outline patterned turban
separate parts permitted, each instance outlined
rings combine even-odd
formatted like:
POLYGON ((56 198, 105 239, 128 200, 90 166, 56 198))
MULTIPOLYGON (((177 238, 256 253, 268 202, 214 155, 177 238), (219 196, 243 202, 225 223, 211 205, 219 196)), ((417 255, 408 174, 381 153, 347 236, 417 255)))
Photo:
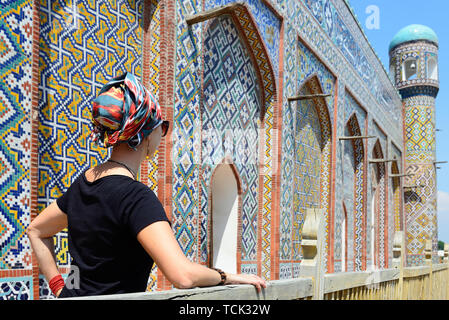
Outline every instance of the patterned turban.
POLYGON ((94 127, 91 136, 94 142, 98 143, 100 140, 107 147, 114 146, 120 143, 127 142, 130 147, 134 149, 158 126, 162 123, 161 110, 159 105, 154 97, 136 78, 132 73, 126 73, 108 82, 101 90, 97 98, 93 100, 92 121, 94 127))

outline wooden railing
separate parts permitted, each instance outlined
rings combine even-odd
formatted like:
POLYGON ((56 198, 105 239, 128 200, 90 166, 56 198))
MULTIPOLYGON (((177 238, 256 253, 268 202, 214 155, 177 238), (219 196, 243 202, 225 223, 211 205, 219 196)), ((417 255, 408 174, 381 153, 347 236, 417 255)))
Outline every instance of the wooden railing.
POLYGON ((445 300, 448 298, 449 282, 449 263, 435 265, 431 268, 427 266, 404 268, 404 272, 402 278, 398 269, 390 269, 374 272, 361 272, 341 274, 329 274, 325 276, 326 286, 324 299, 329 300, 425 300, 429 299, 436 300, 445 300))
POLYGON ((393 247, 393 267, 389 269, 368 271, 324 274, 323 266, 321 262, 323 233, 321 219, 321 210, 312 209, 307 212, 303 228, 303 260, 301 264, 300 277, 295 279, 269 281, 266 288, 259 294, 252 285, 238 285, 188 289, 181 290, 177 289, 165 291, 86 297, 76 299, 117 300, 125 299, 154 300, 177 300, 181 299, 186 300, 297 300, 302 299, 329 300, 449 300, 449 245, 445 244, 443 264, 432 264, 431 241, 426 242, 426 256, 425 265, 414 267, 404 267, 404 241, 402 232, 396 232, 393 247))

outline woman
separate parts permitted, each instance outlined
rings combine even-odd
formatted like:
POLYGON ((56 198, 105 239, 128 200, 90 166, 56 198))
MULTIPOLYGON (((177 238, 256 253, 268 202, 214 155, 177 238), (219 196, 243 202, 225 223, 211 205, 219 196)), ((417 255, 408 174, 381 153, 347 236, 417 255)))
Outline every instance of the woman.
POLYGON ((187 288, 228 284, 253 284, 258 291, 266 287, 265 281, 258 276, 241 274, 227 274, 218 269, 211 269, 188 260, 180 248, 161 204, 151 189, 136 180, 136 173, 145 158, 152 157, 158 146, 162 137, 166 135, 169 122, 162 120, 160 107, 153 97, 131 73, 125 73, 106 84, 93 103, 92 117, 94 141, 102 141, 106 147, 113 147, 110 159, 106 162, 83 172, 63 195, 45 209, 32 221, 27 231, 41 271, 47 280, 53 293, 58 297, 112 294, 145 291, 150 270, 154 262, 172 284, 178 288, 187 288), (55 262, 52 236, 67 227, 69 251, 72 258, 72 269, 78 271, 80 285, 65 285, 55 262))

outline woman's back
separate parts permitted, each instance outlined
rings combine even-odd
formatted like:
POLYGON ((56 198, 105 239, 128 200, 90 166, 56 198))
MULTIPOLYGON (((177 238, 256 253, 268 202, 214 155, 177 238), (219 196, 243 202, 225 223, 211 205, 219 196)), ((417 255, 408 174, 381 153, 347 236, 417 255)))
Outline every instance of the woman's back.
POLYGON ((135 292, 141 292, 145 289, 153 261, 137 240, 136 236, 141 229, 156 221, 168 221, 164 211, 156 196, 147 186, 124 175, 108 175, 90 182, 84 172, 71 186, 64 195, 57 200, 58 207, 67 214, 68 222, 68 243, 75 278, 79 272, 79 281, 68 282, 59 297, 99 294, 135 292), (79 288, 69 288, 74 284, 79 283, 79 288))

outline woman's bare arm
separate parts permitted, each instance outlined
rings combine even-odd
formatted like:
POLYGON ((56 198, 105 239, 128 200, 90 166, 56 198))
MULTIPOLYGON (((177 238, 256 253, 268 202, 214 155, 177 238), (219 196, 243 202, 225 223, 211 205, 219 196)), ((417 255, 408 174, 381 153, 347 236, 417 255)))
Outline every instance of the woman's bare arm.
MULTIPOLYGON (((54 254, 53 235, 54 235, 67 227, 67 215, 58 208, 56 201, 55 201, 40 213, 31 223, 27 230, 27 234, 30 240, 32 248, 37 258, 41 273, 45 276, 48 282, 54 277, 60 274, 56 264, 56 259, 54 254)), ((58 297, 60 291, 57 294, 58 297)))
MULTIPOLYGON (((199 264, 190 261, 184 254, 175 238, 172 230, 169 224, 163 220, 152 224, 141 230, 137 236, 138 240, 147 252, 153 259, 158 267, 172 284, 178 288, 186 288, 212 286, 219 284, 221 280, 220 274, 216 271, 199 264)), ((265 281, 259 277, 254 275, 238 274, 227 274, 227 280, 225 284, 253 284, 259 292, 262 287, 266 287, 265 281)))

